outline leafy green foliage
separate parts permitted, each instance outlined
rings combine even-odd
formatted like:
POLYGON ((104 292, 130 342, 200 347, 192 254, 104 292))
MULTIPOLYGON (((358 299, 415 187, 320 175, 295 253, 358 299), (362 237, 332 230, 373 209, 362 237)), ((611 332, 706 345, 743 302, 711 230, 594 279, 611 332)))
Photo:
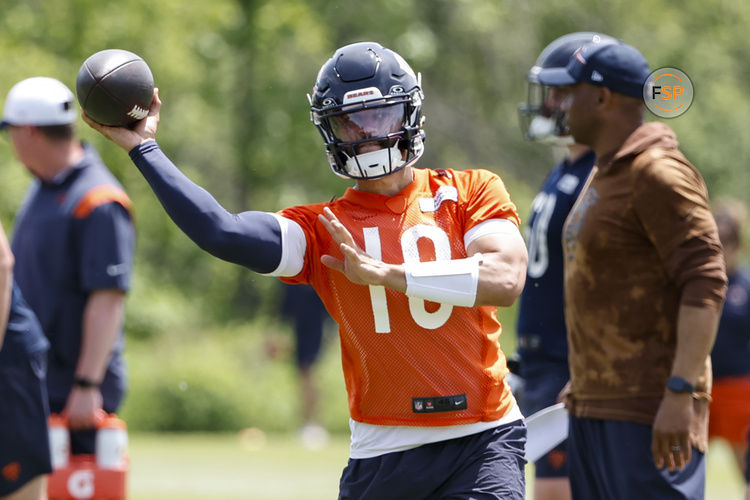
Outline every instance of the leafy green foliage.
MULTIPOLYGON (((158 338, 128 344, 127 357, 130 367, 132 388, 120 413, 132 429, 151 431, 231 431, 254 427, 270 431, 291 431, 300 426, 302 397, 297 382, 292 355, 292 334, 288 325, 274 321, 257 320, 241 325, 228 325, 223 328, 186 328, 180 324, 177 330, 162 331, 158 338)), ((321 361, 316 368, 320 386, 323 424, 333 431, 344 432, 348 427, 346 397, 340 365, 340 356, 336 339, 330 337, 321 356, 321 361)))

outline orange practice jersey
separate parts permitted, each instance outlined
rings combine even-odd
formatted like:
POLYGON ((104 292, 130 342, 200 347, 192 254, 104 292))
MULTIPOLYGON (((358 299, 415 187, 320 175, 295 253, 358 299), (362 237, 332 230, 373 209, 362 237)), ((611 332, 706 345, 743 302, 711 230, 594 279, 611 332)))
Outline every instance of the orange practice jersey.
POLYGON ((296 277, 282 279, 290 283, 310 283, 317 291, 330 314, 339 325, 343 366, 351 417, 356 421, 380 425, 442 426, 497 420, 513 407, 512 396, 504 378, 507 372, 506 361, 499 344, 501 328, 494 306, 468 308, 424 301, 383 287, 358 285, 351 282, 341 273, 328 268, 319 261, 323 254, 344 257, 317 217, 327 205, 351 233, 356 243, 370 255, 387 263, 458 259, 467 257, 464 242, 465 234, 480 223, 492 219, 508 219, 519 225, 517 212, 501 179, 487 170, 441 171, 414 169, 415 181, 394 197, 348 189, 343 197, 332 202, 294 207, 280 211, 281 215, 298 223, 305 233, 307 244, 304 267, 296 277))

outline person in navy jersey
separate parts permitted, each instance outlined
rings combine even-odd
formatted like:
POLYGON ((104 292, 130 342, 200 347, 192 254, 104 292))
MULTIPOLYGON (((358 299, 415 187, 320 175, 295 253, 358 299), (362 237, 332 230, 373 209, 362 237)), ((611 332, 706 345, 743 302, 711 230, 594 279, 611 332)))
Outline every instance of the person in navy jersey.
POLYGON ((70 438, 73 453, 93 453, 95 446, 94 424, 101 411, 116 412, 125 393, 126 373, 123 357, 123 321, 125 296, 129 286, 134 250, 134 229, 129 211, 130 201, 118 182, 105 166, 93 148, 75 139, 74 122, 78 115, 73 94, 64 84, 52 78, 34 77, 19 82, 10 90, 4 104, 2 127, 7 129, 16 156, 35 178, 15 219, 12 247, 16 260, 15 277, 27 301, 37 316, 50 343, 47 385, 51 412, 64 414, 75 431, 70 438))
POLYGON ((729 282, 715 342, 711 353, 713 374, 713 381, 711 410, 709 418, 709 438, 725 439, 732 448, 740 472, 745 470, 745 457, 747 449, 748 429, 750 425, 750 269, 746 266, 741 265, 740 256, 742 237, 742 225, 745 218, 745 207, 736 200, 725 200, 715 210, 715 216, 723 248, 729 282))
MULTIPOLYGON (((520 106, 519 115, 525 138, 551 145, 566 156, 550 172, 533 201, 525 232, 529 256, 526 281, 521 297, 517 324, 518 348, 515 357, 519 365, 519 375, 523 381, 523 394, 520 399, 522 412, 526 416, 556 403, 559 394, 569 379, 567 337, 563 307, 563 267, 562 228, 568 214, 587 179, 595 162, 595 154, 587 147, 574 143, 567 128, 558 90, 540 84, 536 75, 544 68, 565 67, 575 51, 588 42, 613 40, 604 34, 579 32, 565 35, 551 42, 542 52, 528 74, 529 94, 528 101, 520 106)), ((567 477, 566 441, 563 441, 535 463, 534 496, 536 500, 570 499, 570 489, 567 477)))
POLYGON ((319 357, 323 339, 325 322, 330 318, 322 302, 311 285, 293 285, 283 284, 282 317, 293 326, 295 341, 295 361, 301 393, 303 422, 299 432, 299 437, 303 444, 310 448, 319 448, 327 442, 328 434, 325 428, 320 425, 319 418, 319 402, 320 398, 319 389, 314 370, 314 366, 319 357))
POLYGON ((46 474, 52 471, 47 426, 48 408, 45 379, 47 361, 46 356, 49 345, 35 316, 23 299, 12 275, 14 260, 4 230, 0 224, 0 500, 46 500, 46 474))

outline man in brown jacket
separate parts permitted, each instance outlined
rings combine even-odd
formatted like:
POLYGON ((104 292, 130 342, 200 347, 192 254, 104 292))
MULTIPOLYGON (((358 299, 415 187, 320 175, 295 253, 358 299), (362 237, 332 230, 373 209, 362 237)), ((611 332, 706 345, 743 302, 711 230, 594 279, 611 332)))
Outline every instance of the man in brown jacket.
POLYGON ((567 67, 542 71, 538 78, 543 84, 562 86, 568 93, 566 109, 574 141, 590 146, 597 154, 597 166, 566 222, 564 232, 566 321, 569 334, 571 381, 566 403, 570 412, 569 462, 573 499, 703 499, 704 493, 711 350, 726 286, 726 276, 716 226, 707 201, 707 188, 699 173, 680 152, 674 132, 662 122, 644 123, 643 86, 651 72, 644 57, 633 47, 619 42, 584 46, 571 59, 567 67))

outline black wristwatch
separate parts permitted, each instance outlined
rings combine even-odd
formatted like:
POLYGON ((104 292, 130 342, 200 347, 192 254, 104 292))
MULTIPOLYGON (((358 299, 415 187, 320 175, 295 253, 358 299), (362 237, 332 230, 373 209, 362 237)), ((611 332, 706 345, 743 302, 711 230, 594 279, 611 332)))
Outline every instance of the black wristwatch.
POLYGON ((82 388, 99 388, 100 384, 89 379, 84 377, 75 377, 73 383, 74 386, 82 388))
POLYGON ((671 376, 668 380, 666 386, 672 392, 680 394, 685 393, 692 394, 695 390, 695 386, 682 377, 676 376, 671 376))

